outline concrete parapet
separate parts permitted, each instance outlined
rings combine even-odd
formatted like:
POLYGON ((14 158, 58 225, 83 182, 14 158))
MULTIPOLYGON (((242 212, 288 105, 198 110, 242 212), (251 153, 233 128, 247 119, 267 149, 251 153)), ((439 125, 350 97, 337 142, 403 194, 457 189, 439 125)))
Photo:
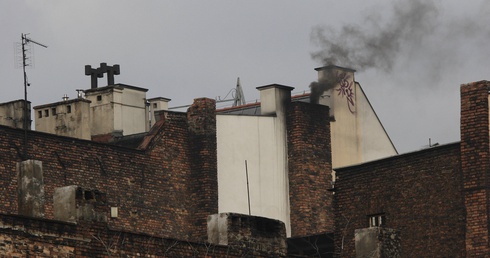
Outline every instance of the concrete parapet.
POLYGON ((388 228, 378 227, 369 227, 371 228, 355 229, 355 240, 356 258, 393 258, 402 257, 401 252, 400 234, 397 230, 388 228))
POLYGON ((221 213, 208 216, 208 242, 213 244, 248 247, 254 250, 266 251, 270 252, 286 254, 287 250, 286 239, 286 232, 284 223, 278 220, 271 219, 262 217, 252 216, 234 213, 221 213))

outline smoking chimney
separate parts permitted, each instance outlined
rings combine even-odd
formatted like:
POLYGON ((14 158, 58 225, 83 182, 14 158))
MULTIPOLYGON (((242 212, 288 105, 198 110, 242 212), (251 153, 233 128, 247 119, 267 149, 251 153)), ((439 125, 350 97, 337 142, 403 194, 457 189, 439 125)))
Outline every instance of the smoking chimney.
POLYGON ((314 104, 319 104, 329 106, 332 117, 334 113, 334 95, 338 95, 346 99, 351 113, 355 112, 355 107, 354 76, 355 70, 353 69, 341 67, 333 65, 328 65, 323 67, 315 68, 318 73, 318 81, 312 82, 310 85, 311 91, 310 102, 314 104))

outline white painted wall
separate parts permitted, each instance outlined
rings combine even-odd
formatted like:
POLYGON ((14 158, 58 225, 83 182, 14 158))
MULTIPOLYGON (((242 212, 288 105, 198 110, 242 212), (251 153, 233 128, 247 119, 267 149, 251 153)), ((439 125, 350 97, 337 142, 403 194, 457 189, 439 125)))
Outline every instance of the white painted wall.
POLYGON ((160 97, 156 97, 158 98, 154 98, 148 99, 149 105, 149 116, 150 120, 149 122, 149 126, 147 130, 148 131, 156 122, 155 112, 157 111, 164 110, 168 110, 169 103, 171 99, 160 97))
POLYGON ((120 102, 115 101, 115 106, 118 105, 120 106, 121 110, 120 118, 122 126, 123 134, 128 135, 145 132, 147 128, 148 116, 146 105, 146 92, 144 91, 135 90, 130 88, 125 88, 122 93, 122 98, 120 102))
POLYGON ((359 83, 355 82, 354 74, 354 70, 332 66, 324 69, 318 69, 319 80, 324 76, 335 76, 339 78, 346 78, 342 82, 337 84, 331 89, 325 92, 319 103, 323 105, 327 105, 331 107, 331 113, 335 120, 330 123, 331 127, 332 151, 332 164, 333 168, 342 167, 390 156, 398 154, 395 148, 363 91, 359 83))
MULTIPOLYGON (((12 101, 5 103, 0 103, 0 125, 4 125, 16 128, 23 128, 24 124, 24 100, 18 100, 16 101, 12 101)), ((27 120, 28 120, 27 129, 31 130, 31 122, 29 121, 31 117, 30 112, 30 101, 27 105, 28 109, 27 120)))
POLYGON ((91 131, 91 135, 98 135, 105 134, 113 132, 115 126, 114 123, 114 111, 112 103, 113 101, 113 92, 111 88, 105 87, 103 89, 99 88, 96 91, 94 90, 89 93, 86 93, 86 99, 91 100, 90 111, 90 115, 92 120, 91 131), (98 96, 102 97, 98 100, 98 96))
POLYGON ((249 181, 251 214, 281 220, 286 224, 287 234, 290 235, 288 182, 287 171, 287 152, 285 138, 286 134, 285 125, 282 120, 274 116, 256 116, 222 115, 217 114, 217 145, 219 213, 230 212, 249 214, 248 206, 247 183, 245 161, 247 162, 249 181))
POLYGON ((34 107, 35 113, 35 122, 36 130, 38 131, 76 138, 89 140, 91 139, 90 130, 91 123, 90 116, 90 102, 83 99, 76 99, 67 101, 59 102, 46 105, 34 107), (56 110, 55 114, 53 114, 52 109, 56 110), (70 108, 70 113, 68 110, 68 105, 70 108), (45 115, 47 110, 48 116, 45 115), (38 115, 40 111, 42 115, 38 115))
POLYGON ((360 127, 359 133, 360 143, 360 147, 362 162, 365 162, 390 156, 398 154, 392 142, 381 123, 369 101, 363 91, 359 83, 356 83, 357 101, 357 114, 360 127))
POLYGON ((146 89, 133 89, 133 87, 127 87, 123 85, 117 85, 115 86, 109 86, 90 91, 86 94, 86 98, 92 101, 91 108, 92 125, 91 132, 92 135, 108 134, 114 131, 122 131, 123 135, 128 135, 145 132, 147 129, 148 116, 146 106, 146 89), (98 100, 97 96, 101 96, 101 100, 98 100))
POLYGON ((274 84, 256 88, 260 91, 261 105, 261 116, 225 115, 217 115, 217 146, 218 178, 218 207, 219 213, 231 212, 249 214, 248 193, 250 196, 250 214, 279 220, 285 223, 287 235, 290 236, 289 197, 287 152, 286 107, 291 100, 291 93, 292 87, 274 84), (247 191, 247 170, 249 182, 249 191, 247 191), (247 169, 244 165, 247 161, 247 169))

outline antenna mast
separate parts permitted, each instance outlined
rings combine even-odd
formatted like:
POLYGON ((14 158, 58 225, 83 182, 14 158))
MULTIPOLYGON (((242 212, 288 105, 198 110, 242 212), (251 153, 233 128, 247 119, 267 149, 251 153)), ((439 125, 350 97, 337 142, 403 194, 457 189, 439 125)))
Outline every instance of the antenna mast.
POLYGON ((235 95, 234 102, 233 106, 236 106, 245 105, 246 103, 244 95, 240 82, 240 78, 238 76, 237 81, 237 83, 235 95))
POLYGON ((21 34, 22 56, 23 71, 24 81, 24 104, 23 115, 24 143, 24 158, 27 159, 27 133, 28 123, 27 118, 28 110, 27 112, 28 107, 27 102, 27 86, 31 86, 30 85, 27 80, 26 67, 29 64, 26 64, 27 57, 26 56, 26 45, 31 42, 42 47, 47 48, 47 46, 38 42, 35 41, 27 37, 27 34, 21 34))

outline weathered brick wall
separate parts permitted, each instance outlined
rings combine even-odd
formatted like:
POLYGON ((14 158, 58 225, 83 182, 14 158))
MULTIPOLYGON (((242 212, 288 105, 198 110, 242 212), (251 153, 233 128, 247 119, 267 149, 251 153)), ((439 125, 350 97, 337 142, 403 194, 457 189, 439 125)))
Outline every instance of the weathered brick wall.
MULTIPOLYGON (((198 152, 190 149, 194 142, 192 138, 186 113, 167 112, 157 131, 152 131, 152 138, 147 140, 145 150, 135 150, 88 141, 36 132, 28 132, 28 145, 27 152, 30 159, 42 161, 44 174, 45 210, 45 218, 53 219, 53 193, 55 188, 70 185, 77 185, 85 189, 95 189, 105 193, 107 197, 107 214, 109 218, 109 207, 119 207, 119 217, 108 222, 111 228, 181 239, 200 239, 205 236, 205 220, 209 214, 217 213, 217 194, 209 190, 215 178, 216 170, 212 163, 216 164, 215 145, 215 132, 211 131, 201 138, 208 137, 212 140, 201 146, 198 152), (208 176, 206 191, 195 192, 200 180, 208 176), (201 178, 196 177, 196 169, 203 164, 207 164, 201 178), (204 156, 198 165, 192 164, 200 154, 204 156)), ((16 164, 23 160, 23 131, 1 126, 0 131, 0 213, 16 214, 18 209, 17 200, 17 179, 16 164)), ((195 117, 208 114, 197 112, 195 117)))
POLYGON ((292 237, 304 236, 329 232, 333 232, 333 213, 331 207, 332 197, 332 193, 327 190, 331 188, 331 174, 332 170, 331 163, 331 150, 329 112, 328 107, 301 102, 292 102, 287 115, 288 145, 288 155, 290 212, 291 232, 292 237))
POLYGON ((203 242, 185 241, 123 231, 110 230, 105 223, 98 223, 82 222, 77 224, 63 223, 48 220, 27 218, 13 215, 0 215, 0 254, 4 257, 210 257, 285 257, 284 249, 276 251, 271 249, 263 250, 259 249, 253 244, 240 246, 234 245, 227 246, 221 245, 215 245, 203 242))
POLYGON ((464 181, 464 193, 467 216, 466 237, 466 248, 468 257, 487 257, 490 253, 489 239, 490 235, 489 229, 490 195, 489 189, 490 185, 489 176, 490 170, 489 129, 489 99, 490 81, 481 81, 461 86, 461 163, 464 181))
POLYGON ((359 165, 336 170, 337 176, 335 187, 334 203, 335 215, 335 251, 337 257, 355 257, 355 248, 354 233, 356 229, 369 227, 368 215, 384 214, 386 227, 400 231, 402 257, 465 257, 465 214, 462 190, 462 177, 460 159, 460 144, 449 144, 359 165))
MULTIPOLYGON (((217 166, 217 149, 216 126, 216 108, 214 100, 204 98, 194 99, 194 103, 188 110, 187 116, 189 127, 189 147, 191 163, 190 171, 191 181, 189 181, 189 194, 193 203, 190 203, 191 211, 194 216, 191 224, 197 226, 197 230, 193 232, 192 240, 200 237, 207 236, 207 215, 218 213, 218 189, 217 166)), ((206 239, 199 239, 202 241, 206 239)))

